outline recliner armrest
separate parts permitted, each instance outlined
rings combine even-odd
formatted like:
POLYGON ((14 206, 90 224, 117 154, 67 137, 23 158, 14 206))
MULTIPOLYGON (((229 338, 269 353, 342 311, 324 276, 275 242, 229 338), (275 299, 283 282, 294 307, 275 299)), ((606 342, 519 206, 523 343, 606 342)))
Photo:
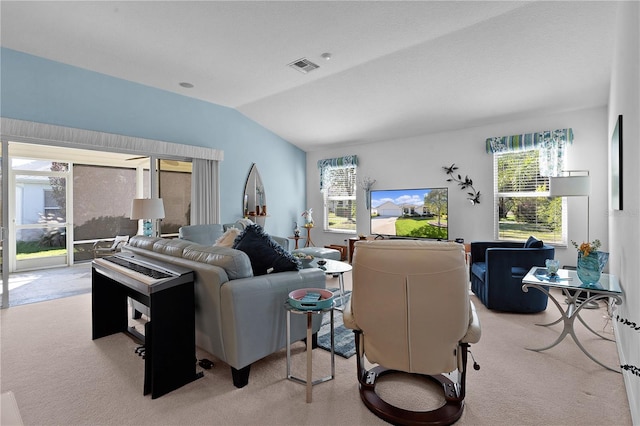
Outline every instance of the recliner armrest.
POLYGON ((355 321, 351 308, 351 299, 349 298, 346 303, 345 305, 342 313, 343 317, 343 323, 345 327, 351 329, 356 330, 360 330, 358 326, 355 321))
POLYGON ((477 314, 475 306, 471 300, 470 302, 469 323, 469 327, 466 334, 461 340, 462 343, 476 343, 480 340, 481 334, 481 327, 479 318, 477 314))

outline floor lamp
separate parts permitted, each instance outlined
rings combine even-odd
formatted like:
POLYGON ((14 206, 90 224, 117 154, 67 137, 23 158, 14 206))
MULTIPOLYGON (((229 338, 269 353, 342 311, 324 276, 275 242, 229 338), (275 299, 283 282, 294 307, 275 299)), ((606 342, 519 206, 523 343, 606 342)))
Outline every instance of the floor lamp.
POLYGON ((560 197, 583 196, 587 196, 587 237, 586 241, 589 242, 589 228, 590 224, 589 219, 589 197, 591 190, 591 182, 588 170, 576 170, 574 171, 563 171, 564 176, 550 177, 550 197, 560 197))
POLYGON ((146 236, 152 236, 154 227, 155 229, 155 236, 160 236, 160 226, 157 220, 165 217, 164 207, 162 198, 155 198, 151 199, 134 199, 133 198, 130 219, 144 219, 143 228, 143 234, 146 236))
MULTIPOLYGON (((590 226, 589 213, 589 197, 591 190, 591 182, 588 170, 575 170, 573 171, 562 171, 563 176, 554 177, 550 177, 550 197, 562 197, 585 196, 587 197, 587 237, 586 242, 589 242, 589 230, 590 226)), ((593 309, 598 308, 598 304, 594 302, 590 304, 585 305, 585 308, 589 308, 593 309)))

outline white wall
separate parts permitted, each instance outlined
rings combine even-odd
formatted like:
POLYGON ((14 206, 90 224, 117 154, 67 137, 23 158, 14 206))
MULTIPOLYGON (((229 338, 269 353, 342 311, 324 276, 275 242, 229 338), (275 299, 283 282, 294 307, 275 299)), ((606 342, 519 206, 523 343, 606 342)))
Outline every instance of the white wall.
MULTIPOLYGON (((485 141, 488 137, 501 136, 571 127, 575 136, 574 143, 567 151, 569 169, 588 169, 592 177, 592 194, 590 198, 590 239, 600 238, 604 250, 608 250, 607 207, 608 203, 607 186, 607 108, 603 107, 535 117, 461 130, 385 142, 313 152, 307 153, 307 205, 313 208, 318 222, 321 218, 323 202, 319 189, 319 174, 316 160, 357 153, 359 160, 358 177, 368 176, 378 180, 373 188, 388 189, 433 186, 449 186, 449 230, 451 239, 461 237, 467 241, 494 240, 493 168, 493 157, 485 152, 485 141), (468 175, 474 182, 474 188, 481 192, 481 204, 473 206, 468 202, 466 192, 461 190, 455 183, 448 183, 443 167, 453 163, 457 165, 462 176, 468 175)), ((569 224, 569 240, 582 241, 586 239, 587 199, 582 197, 568 198, 569 224)), ((322 232, 321 226, 313 229, 313 239, 316 245, 339 244, 351 235, 322 232)), ((358 193, 357 233, 369 234, 369 212, 365 209, 364 192, 360 189, 358 193)), ((575 265, 577 256, 575 248, 557 247, 556 257, 564 265, 575 265)))
MULTIPOLYGON (((640 367, 640 333, 633 328, 620 322, 621 318, 633 323, 636 327, 640 326, 640 252, 638 248, 640 237, 640 201, 638 191, 640 184, 640 172, 638 165, 640 158, 640 66, 640 4, 636 2, 624 2, 620 7, 617 29, 616 49, 614 59, 608 119, 608 135, 612 134, 618 115, 623 114, 623 210, 619 211, 609 210, 610 253, 610 270, 619 277, 624 293, 624 301, 616 313, 616 330, 621 365, 640 367)), ((640 424, 640 378, 636 369, 636 375, 627 370, 623 372, 632 416, 633 424, 640 424)))

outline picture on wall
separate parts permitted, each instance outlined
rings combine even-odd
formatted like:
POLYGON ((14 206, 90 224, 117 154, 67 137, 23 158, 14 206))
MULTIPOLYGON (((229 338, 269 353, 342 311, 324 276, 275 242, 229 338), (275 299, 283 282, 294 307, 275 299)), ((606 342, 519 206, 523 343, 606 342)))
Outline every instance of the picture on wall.
POLYGON ((619 114, 611 139, 611 144, 610 148, 611 158, 610 180, 611 184, 611 208, 614 210, 623 210, 623 172, 622 168, 623 138, 623 116, 619 114))

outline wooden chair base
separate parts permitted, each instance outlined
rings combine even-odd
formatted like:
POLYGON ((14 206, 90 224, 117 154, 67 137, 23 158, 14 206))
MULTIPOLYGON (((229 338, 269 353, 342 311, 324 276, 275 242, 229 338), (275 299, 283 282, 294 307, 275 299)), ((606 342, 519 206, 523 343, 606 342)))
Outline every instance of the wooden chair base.
POLYGON ((428 411, 411 411, 394 406, 381 399, 375 392, 376 379, 387 374, 410 374, 404 372, 387 369, 381 366, 376 366, 360 376, 360 396, 366 407, 378 417, 394 425, 449 425, 455 423, 462 415, 464 408, 464 392, 460 397, 456 388, 456 384, 443 375, 415 375, 441 383, 445 397, 445 404, 436 409, 428 411))

